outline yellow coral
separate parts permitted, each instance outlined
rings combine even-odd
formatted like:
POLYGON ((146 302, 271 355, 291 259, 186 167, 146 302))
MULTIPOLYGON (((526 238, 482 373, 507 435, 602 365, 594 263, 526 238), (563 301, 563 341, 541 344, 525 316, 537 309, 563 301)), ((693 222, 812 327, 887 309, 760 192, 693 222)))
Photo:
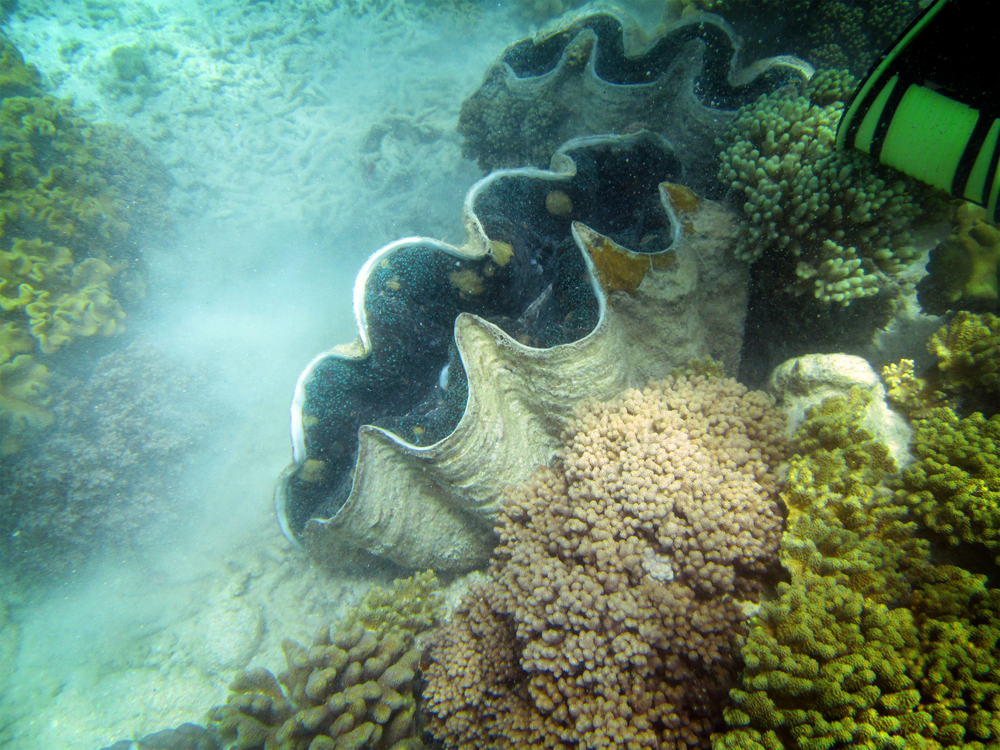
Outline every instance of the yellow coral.
POLYGON ((965 202, 956 210, 955 219, 957 231, 952 240, 958 242, 966 252, 970 266, 968 276, 963 290, 965 296, 975 299, 998 300, 998 263, 1000 263, 1000 229, 987 221, 986 210, 979 206, 965 202))
POLYGON ((45 366, 35 361, 31 355, 23 354, 15 357, 11 362, 0 364, 0 425, 2 436, 0 443, 0 455, 9 455, 19 448, 19 438, 28 428, 39 429, 49 426, 55 417, 45 408, 49 402, 49 382, 51 375, 45 366))
POLYGON ((936 355, 943 383, 946 387, 976 389, 990 392, 1000 392, 1000 318, 989 313, 975 314, 959 310, 948 324, 932 336, 927 348, 936 355))
POLYGON ((928 410, 942 405, 944 400, 943 394, 932 389, 926 380, 915 375, 913 360, 903 359, 899 363, 884 365, 881 376, 887 390, 887 396, 889 401, 908 416, 914 418, 924 415, 928 410))
POLYGON ((72 291, 67 291, 50 301, 51 292, 41 292, 37 299, 25 308, 31 322, 31 331, 39 339, 41 352, 53 353, 77 336, 109 335, 122 329, 120 323, 126 316, 118 302, 112 298, 108 286, 109 281, 117 271, 103 261, 96 258, 89 258, 75 267, 71 283, 72 291))
POLYGON ((31 351, 34 347, 33 341, 20 326, 14 323, 1 323, 0 328, 0 364, 5 363, 17 354, 31 351))

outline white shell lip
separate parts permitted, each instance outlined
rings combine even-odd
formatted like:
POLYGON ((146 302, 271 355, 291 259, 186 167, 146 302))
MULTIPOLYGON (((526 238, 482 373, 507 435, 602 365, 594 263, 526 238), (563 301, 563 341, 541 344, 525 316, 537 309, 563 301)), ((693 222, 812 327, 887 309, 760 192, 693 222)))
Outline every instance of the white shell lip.
MULTIPOLYGON (((672 151, 672 144, 658 134, 648 131, 641 131, 632 134, 586 136, 570 140, 561 146, 551 160, 551 170, 529 167, 496 170, 475 183, 468 192, 463 203, 463 220, 467 238, 463 245, 457 246, 432 238, 413 236, 391 242, 372 254, 360 268, 353 287, 353 305, 357 337, 354 342, 335 346, 316 355, 297 378, 290 409, 292 462, 279 476, 274 493, 275 512, 283 535, 297 547, 302 548, 288 520, 287 495, 288 481, 308 458, 303 417, 307 386, 318 366, 327 359, 365 360, 372 351, 365 303, 367 284, 375 268, 384 260, 402 249, 417 246, 432 248, 461 259, 482 259, 491 252, 490 240, 473 208, 477 197, 497 180, 513 177, 543 180, 554 183, 569 181, 577 175, 576 164, 568 152, 587 147, 648 141, 653 141, 666 151, 672 151)), ((577 341, 585 340, 601 327, 607 315, 607 299, 592 261, 581 245, 577 231, 573 228, 572 232, 588 270, 589 281, 598 302, 598 316, 593 330, 577 341)), ((414 445, 393 432, 372 426, 367 426, 408 450, 417 453, 433 449, 449 437, 451 433, 436 443, 423 446, 414 445)), ((529 352, 534 350, 498 330, 496 335, 503 336, 505 346, 529 352)), ((674 225, 674 239, 679 228, 674 225)))
MULTIPOLYGON (((292 452, 292 464, 280 475, 275 492, 275 508, 283 534, 296 546, 301 546, 288 521, 288 481, 308 458, 303 417, 307 387, 318 366, 327 359, 366 360, 372 350, 365 304, 367 285, 375 267, 400 249, 418 246, 434 249, 461 259, 482 259, 491 253, 490 240, 473 208, 477 197, 495 181, 508 177, 539 179, 554 183, 568 181, 576 176, 576 166, 569 152, 588 146, 654 140, 666 150, 675 150, 669 140, 659 133, 644 130, 622 135, 586 135, 568 140, 553 154, 549 169, 526 167, 496 170, 480 180, 471 187, 463 202, 464 244, 457 246, 432 238, 417 236, 403 238, 383 246, 364 263, 356 278, 353 290, 353 303, 357 337, 353 342, 336 346, 313 357, 297 380, 290 409, 292 452)), ((588 16, 603 14, 614 17, 622 26, 626 57, 635 57, 652 48, 655 43, 628 14, 612 6, 591 4, 560 20, 558 28, 546 28, 534 38, 540 40, 564 30, 588 16)), ((744 69, 739 66, 737 54, 729 60, 728 81, 731 86, 741 86, 775 67, 784 67, 807 79, 813 70, 797 58, 765 58, 744 69)), ((592 331, 576 342, 588 340, 606 322, 608 302, 591 259, 582 246, 579 234, 574 226, 573 234, 588 269, 588 276, 599 305, 598 318, 592 331)), ((698 14, 672 24, 670 28, 694 25, 708 20, 728 34, 738 52, 737 36, 723 20, 710 14, 698 14)), ((452 433, 431 445, 417 447, 392 432, 371 426, 365 426, 412 453, 422 453, 440 446, 452 433)), ((505 347, 524 352, 539 351, 518 342, 496 328, 495 336, 505 347)), ((593 69, 597 49, 595 45, 589 52, 587 65, 593 69)), ((680 228, 671 215, 675 241, 680 228)), ((513 69, 508 65, 507 74, 514 76, 513 69)))
MULTIPOLYGON (((482 259, 490 253, 490 241, 473 209, 477 197, 493 183, 502 178, 516 177, 545 180, 551 182, 569 181, 577 175, 575 162, 567 152, 591 146, 655 139, 667 150, 673 148, 666 140, 654 133, 641 131, 630 135, 587 136, 574 139, 561 146, 552 159, 552 169, 546 170, 532 167, 496 170, 475 183, 468 192, 463 203, 463 216, 466 229, 466 243, 457 246, 432 238, 417 236, 406 237, 387 244, 371 255, 361 267, 353 287, 353 306, 357 336, 355 342, 335 346, 315 356, 298 377, 290 409, 293 464, 300 465, 308 459, 302 414, 305 400, 305 390, 317 366, 328 359, 364 360, 372 351, 365 304, 366 288, 373 270, 384 260, 399 250, 416 246, 431 248, 461 259, 482 259)), ((605 316, 606 300, 589 256, 581 251, 590 272, 590 281, 599 303, 598 326, 605 316)), ((384 431, 387 437, 414 451, 432 446, 416 446, 391 432, 384 431)), ((528 350, 532 349, 512 339, 508 343, 528 350)))

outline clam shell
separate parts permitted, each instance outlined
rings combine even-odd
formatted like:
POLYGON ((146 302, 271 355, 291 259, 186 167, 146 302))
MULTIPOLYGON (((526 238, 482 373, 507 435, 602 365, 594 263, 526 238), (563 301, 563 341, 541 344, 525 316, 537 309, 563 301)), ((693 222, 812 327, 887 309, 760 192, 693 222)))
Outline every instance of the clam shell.
MULTIPOLYGON (((427 238, 409 238, 386 245, 367 261, 356 279, 354 297, 359 339, 316 356, 299 378, 292 405, 293 464, 281 475, 274 499, 284 534, 326 564, 380 557, 404 567, 459 571, 483 565, 495 544, 492 527, 502 489, 525 481, 536 467, 549 462, 559 447, 562 433, 580 400, 605 399, 667 373, 695 357, 713 357, 732 373, 737 366, 746 305, 747 267, 733 258, 731 248, 736 218, 729 210, 663 178, 678 170, 669 145, 653 134, 582 138, 566 144, 553 158, 553 169, 500 170, 472 187, 463 206, 467 240, 460 248, 427 238), (381 383, 409 383, 430 393, 464 372, 468 395, 456 423, 443 422, 448 432, 429 444, 371 422, 398 420, 385 401, 399 400, 401 410, 429 400, 383 389, 381 383), (507 317, 491 321, 465 310, 441 321, 424 320, 428 306, 453 298, 458 307, 483 307, 476 294, 462 298, 470 289, 502 306, 520 298, 521 321, 541 307, 557 307, 557 327, 592 314, 592 325, 575 338, 550 346, 527 345, 504 330, 518 327, 507 317), (575 206, 569 216, 546 214, 546 197, 554 190, 562 190, 575 206), (440 330, 454 333, 454 353, 427 366, 426 349, 441 351, 440 330), (567 311, 551 299, 553 283, 567 287, 578 308, 567 311), (468 268, 478 269, 481 284, 455 284, 454 275, 468 268), (565 247, 558 273, 550 269, 552 246, 565 247), (399 262, 416 260, 441 273, 437 277, 399 262), (539 293, 524 288, 545 283, 547 273, 554 280, 539 293), (547 225, 555 235, 537 235, 538 227, 547 225), (390 310, 392 320, 382 320, 377 311, 390 310)), ((434 408, 421 417, 433 426, 434 408)))
POLYGON ((641 129, 653 130, 675 145, 684 169, 682 183, 698 189, 716 188, 714 170, 704 166, 715 163, 718 150, 716 140, 725 134, 736 109, 794 80, 808 79, 814 71, 807 62, 788 56, 766 58, 747 65, 740 55, 741 45, 738 36, 724 20, 712 14, 696 13, 674 22, 650 38, 628 14, 611 6, 589 5, 557 20, 532 37, 510 45, 489 68, 479 89, 463 103, 458 129, 464 137, 463 152, 486 169, 533 164, 544 167, 557 146, 573 138, 602 133, 626 133, 641 129))

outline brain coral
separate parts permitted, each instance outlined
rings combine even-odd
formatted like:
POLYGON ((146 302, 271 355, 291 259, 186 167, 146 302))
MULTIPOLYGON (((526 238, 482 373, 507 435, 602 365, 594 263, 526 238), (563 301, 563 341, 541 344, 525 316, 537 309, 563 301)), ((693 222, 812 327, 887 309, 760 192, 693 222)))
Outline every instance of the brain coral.
POLYGON ((763 259, 795 275, 785 289, 796 294, 811 292, 819 301, 847 306, 853 300, 878 294, 889 278, 914 260, 917 252, 910 246, 909 224, 920 214, 908 181, 884 169, 860 152, 837 153, 834 146, 836 128, 846 99, 853 86, 853 78, 842 71, 818 72, 800 94, 793 85, 740 109, 731 127, 718 176, 742 203, 747 221, 737 242, 736 255, 751 262, 763 259))
POLYGON ((764 394, 748 391, 731 379, 678 376, 629 393, 616 402, 587 406, 568 430, 564 452, 555 468, 546 468, 505 499, 499 530, 501 540, 486 582, 472 591, 431 648, 424 699, 429 731, 448 748, 565 747, 685 748, 706 739, 719 719, 719 703, 733 674, 737 648, 741 645, 746 603, 755 600, 774 558, 781 522, 768 469, 781 457, 781 420, 764 394))

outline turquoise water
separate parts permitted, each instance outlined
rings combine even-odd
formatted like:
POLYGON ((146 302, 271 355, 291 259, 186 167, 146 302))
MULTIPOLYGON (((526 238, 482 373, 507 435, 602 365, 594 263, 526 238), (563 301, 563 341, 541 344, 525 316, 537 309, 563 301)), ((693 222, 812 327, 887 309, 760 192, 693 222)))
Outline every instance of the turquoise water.
MULTIPOLYGON (((313 564, 294 538, 285 538, 274 517, 274 481, 289 463, 289 405, 300 373, 318 353, 356 339, 354 278, 370 254, 399 237, 420 236, 459 246, 467 235, 462 212, 466 193, 486 172, 463 152, 457 124, 461 107, 505 49, 559 15, 561 4, 331 0, 82 0, 4 2, 3 33, 40 72, 44 91, 73 102, 74 115, 113 134, 122 163, 115 187, 128 203, 132 225, 123 229, 137 269, 132 304, 111 329, 51 353, 51 394, 42 443, 15 433, 2 460, 17 471, 18 490, 6 495, 0 586, 0 748, 92 750, 187 722, 203 722, 206 709, 225 702, 232 677, 248 667, 283 668, 282 640, 308 641, 317 628, 342 616, 376 582, 386 581, 386 570, 332 570, 313 564), (73 506, 72 498, 92 499, 101 512, 73 506)), ((865 348, 880 364, 907 356, 929 361, 921 341, 941 323, 916 311, 911 293, 885 338, 865 348)), ((813 38, 782 49, 782 25, 762 12, 745 25, 748 58, 787 51, 803 54, 824 47, 813 38)), ((649 32, 682 15, 683 3, 636 2, 629 9, 649 32)), ((721 199, 713 166, 691 179, 721 199)), ((445 389, 451 363, 424 380, 445 389)), ((619 130, 630 132, 646 127, 641 112, 619 130)), ((675 143, 689 177, 696 159, 675 143)), ((546 299, 546 286, 536 283, 526 301, 546 299)), ((467 291, 461 276, 451 284, 464 303, 467 291)), ((568 220, 545 217, 568 234, 568 220)), ((710 153, 716 143, 707 135, 700 144, 710 153)), ((660 238, 658 227, 634 239, 660 238)), ((399 285, 385 270, 379 283, 399 285)), ((919 237, 921 251, 937 237, 919 237)), ((873 31, 869 46, 887 41, 873 31)), ((818 327, 851 326, 854 319, 818 327)))

